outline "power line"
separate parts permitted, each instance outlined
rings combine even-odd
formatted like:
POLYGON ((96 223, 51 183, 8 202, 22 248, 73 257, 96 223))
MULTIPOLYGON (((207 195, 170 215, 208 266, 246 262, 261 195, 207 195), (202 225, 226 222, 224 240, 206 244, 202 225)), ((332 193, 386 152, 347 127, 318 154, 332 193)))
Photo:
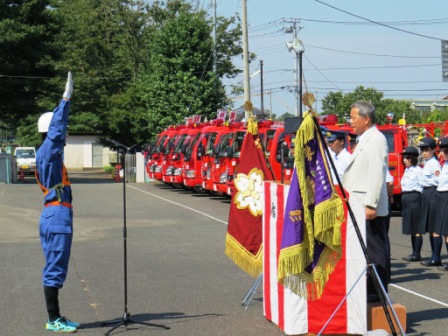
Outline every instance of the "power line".
POLYGON ((368 21, 377 25, 383 26, 388 28, 391 29, 406 33, 430 39, 437 40, 441 41, 442 39, 421 34, 397 28, 383 23, 377 22, 361 16, 352 13, 341 9, 331 5, 319 0, 313 0, 321 4, 342 12, 355 17, 368 21))
POLYGON ((313 48, 331 51, 342 53, 355 54, 360 55, 371 56, 380 57, 401 58, 422 59, 440 59, 440 57, 432 56, 411 56, 395 55, 377 54, 365 53, 354 51, 347 51, 328 48, 312 45, 307 44, 307 47, 311 47, 313 48))
MULTIPOLYGON (((394 25, 423 25, 444 24, 448 24, 448 18, 443 18, 441 19, 434 19, 420 20, 398 21, 384 22, 380 22, 381 24, 394 25)), ((300 20, 304 21, 322 23, 337 24, 358 25, 362 25, 371 24, 371 22, 351 21, 336 21, 326 20, 312 19, 300 18, 300 20)), ((372 23, 375 24, 377 23, 372 23)))
POLYGON ((339 88, 335 83, 330 80, 318 69, 317 68, 305 54, 305 57, 307 60, 313 67, 317 72, 318 70, 318 73, 332 85, 333 85, 334 88, 339 89, 339 88))

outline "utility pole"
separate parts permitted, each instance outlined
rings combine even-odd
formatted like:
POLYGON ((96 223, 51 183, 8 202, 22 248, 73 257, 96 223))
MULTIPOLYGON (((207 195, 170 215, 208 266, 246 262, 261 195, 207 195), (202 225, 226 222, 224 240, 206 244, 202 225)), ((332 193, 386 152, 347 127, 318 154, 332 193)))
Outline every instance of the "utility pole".
POLYGON ((302 117, 302 104, 301 100, 302 94, 302 58, 303 50, 300 51, 299 49, 303 49, 303 46, 298 38, 298 31, 302 28, 296 26, 300 21, 296 19, 290 19, 288 20, 284 20, 293 25, 285 29, 285 33, 293 33, 294 38, 292 43, 287 43, 287 46, 290 51, 293 50, 295 51, 295 63, 294 61, 295 69, 295 91, 294 89, 295 97, 295 116, 299 116, 302 117))
MULTIPOLYGON (((298 55, 299 54, 295 53, 295 80, 296 84, 295 91, 295 98, 296 104, 295 115, 298 116, 302 114, 298 111, 301 110, 301 103, 299 100, 299 85, 301 89, 301 83, 299 84, 299 64, 298 55)), ((294 21, 293 31, 294 33, 294 39, 297 39, 297 30, 296 21, 294 21)))
POLYGON ((242 0, 242 22, 243 44, 243 59, 244 81, 244 93, 245 105, 244 103, 245 109, 245 119, 248 120, 250 116, 251 105, 250 98, 251 100, 250 93, 250 85, 249 62, 249 49, 248 38, 247 15, 247 0, 242 0))
POLYGON ((213 17, 214 19, 213 38, 214 42, 213 55, 213 69, 216 75, 217 69, 217 0, 214 0, 213 9, 214 7, 214 13, 213 17))
POLYGON ((263 60, 260 60, 260 69, 261 87, 261 113, 264 118, 265 113, 264 112, 264 102, 263 85, 263 60))

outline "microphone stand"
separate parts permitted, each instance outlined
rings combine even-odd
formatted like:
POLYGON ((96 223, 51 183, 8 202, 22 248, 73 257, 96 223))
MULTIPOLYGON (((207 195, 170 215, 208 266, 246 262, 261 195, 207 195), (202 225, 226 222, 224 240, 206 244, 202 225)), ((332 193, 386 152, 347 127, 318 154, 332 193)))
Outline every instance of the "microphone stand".
POLYGON ((126 326, 131 323, 158 327, 166 329, 170 329, 170 327, 158 324, 149 323, 145 322, 135 321, 130 318, 131 315, 128 311, 127 281, 127 236, 126 213, 126 156, 129 152, 130 148, 118 142, 111 139, 106 140, 115 145, 120 151, 123 162, 123 231, 124 273, 124 312, 122 317, 117 319, 112 320, 103 322, 103 325, 115 324, 111 329, 107 331, 104 335, 109 335, 113 331, 122 325, 126 326))

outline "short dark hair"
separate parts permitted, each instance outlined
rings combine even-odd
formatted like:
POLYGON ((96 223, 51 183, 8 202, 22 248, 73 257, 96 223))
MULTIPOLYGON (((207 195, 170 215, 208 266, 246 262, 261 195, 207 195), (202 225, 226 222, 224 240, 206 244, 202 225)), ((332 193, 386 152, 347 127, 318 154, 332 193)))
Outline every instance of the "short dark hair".
POLYGON ((375 107, 370 102, 364 101, 358 101, 350 106, 350 109, 357 108, 360 116, 366 117, 370 118, 372 124, 376 124, 376 118, 375 107))
POLYGON ((412 166, 416 166, 418 163, 418 156, 412 155, 408 155, 404 154, 406 155, 403 155, 402 161, 406 157, 410 159, 411 163, 412 166))

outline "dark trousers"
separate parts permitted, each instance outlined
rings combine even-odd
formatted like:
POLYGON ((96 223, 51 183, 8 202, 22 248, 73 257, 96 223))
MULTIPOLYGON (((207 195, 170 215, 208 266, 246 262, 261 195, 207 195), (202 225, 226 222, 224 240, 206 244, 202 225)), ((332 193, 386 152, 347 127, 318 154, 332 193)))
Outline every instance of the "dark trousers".
MULTIPOLYGON (((386 291, 388 291, 388 285, 390 277, 390 245, 387 230, 387 221, 386 217, 377 217, 375 220, 366 220, 367 252, 371 262, 375 264, 379 277, 386 291)), ((367 283, 367 294, 377 294, 372 280, 372 276, 369 276, 367 283)))

